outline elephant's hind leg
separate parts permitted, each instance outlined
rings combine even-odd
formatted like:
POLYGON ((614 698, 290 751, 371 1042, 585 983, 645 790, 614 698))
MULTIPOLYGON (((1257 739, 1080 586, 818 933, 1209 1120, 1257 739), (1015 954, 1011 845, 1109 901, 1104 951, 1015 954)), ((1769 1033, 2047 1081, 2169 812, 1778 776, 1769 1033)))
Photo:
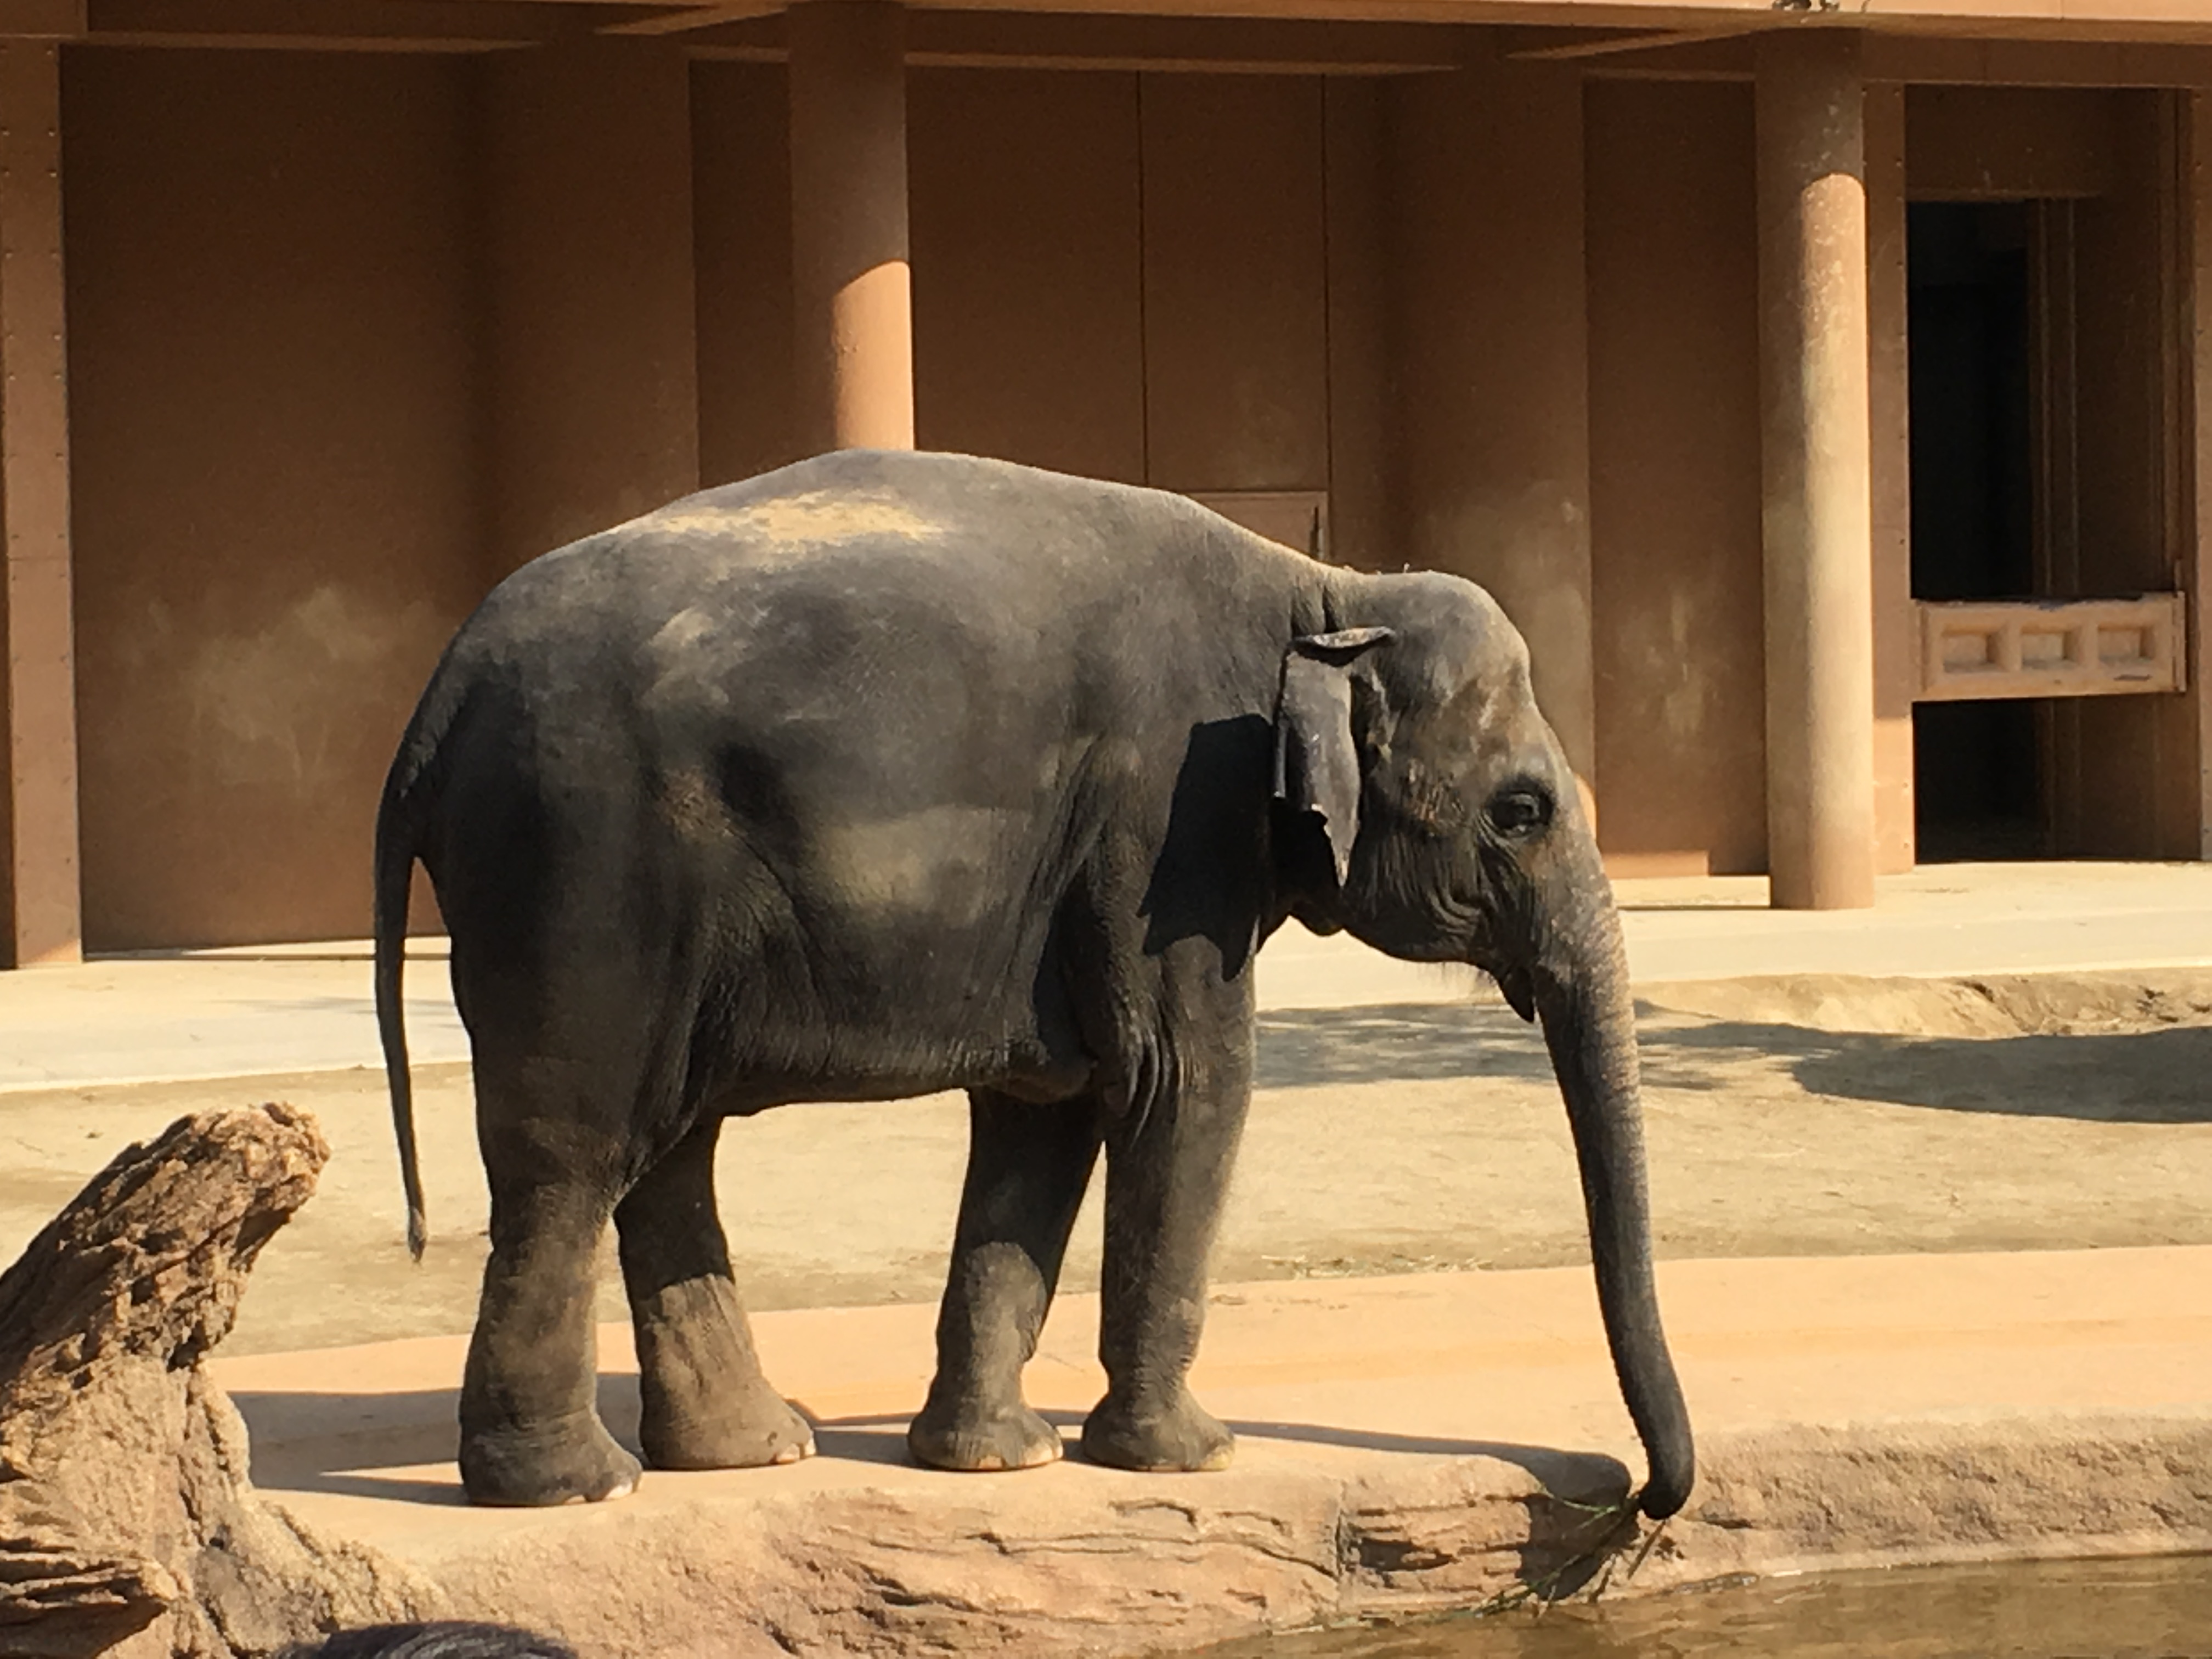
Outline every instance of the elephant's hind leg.
POLYGON ((1027 1468, 1054 1461, 1063 1454, 1060 1432, 1026 1405, 1020 1376, 1035 1348, 1054 1291, 1065 1249, 1101 1144, 1099 1116, 1091 1099, 1040 1106, 978 1089, 970 1092, 971 1147, 948 1280, 938 1328, 939 1365, 927 1402, 908 1431, 909 1449, 919 1462, 940 1468, 975 1471, 1027 1468))
POLYGON ((592 1311, 594 1255, 611 1206, 595 1185, 571 1179, 525 1181, 493 1164, 489 1255, 485 1270, 479 1318, 469 1350, 460 1402, 459 1473, 471 1501, 492 1505, 538 1506, 621 1498, 633 1489, 640 1474, 640 1463, 610 1437, 597 1414, 592 1311))
POLYGON ((811 1427, 769 1384, 762 1372, 732 1276, 714 1190, 714 1156, 720 1121, 712 1118, 694 1129, 645 1174, 616 1209, 621 1263, 632 1313, 641 1370, 642 1448, 651 1466, 666 1470, 742 1468, 793 1462, 815 1450, 811 1427))

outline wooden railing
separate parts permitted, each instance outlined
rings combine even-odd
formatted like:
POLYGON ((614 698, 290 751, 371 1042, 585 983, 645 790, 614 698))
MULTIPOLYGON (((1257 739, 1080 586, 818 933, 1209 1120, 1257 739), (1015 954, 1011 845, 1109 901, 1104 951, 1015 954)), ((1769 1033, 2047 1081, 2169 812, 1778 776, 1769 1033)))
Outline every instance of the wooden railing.
POLYGON ((2129 599, 2063 601, 1918 602, 1922 665, 1917 701, 2081 696, 2179 691, 2185 689, 2183 595, 2157 592, 2129 599))

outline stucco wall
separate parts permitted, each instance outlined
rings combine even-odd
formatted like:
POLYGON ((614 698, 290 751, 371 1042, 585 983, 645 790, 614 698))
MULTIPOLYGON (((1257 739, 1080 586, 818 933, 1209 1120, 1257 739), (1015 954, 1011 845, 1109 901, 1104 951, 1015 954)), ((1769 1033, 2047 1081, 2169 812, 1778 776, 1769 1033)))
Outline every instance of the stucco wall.
POLYGON ((358 935, 367 929, 370 822, 384 765, 425 673, 478 591, 479 450, 468 235, 468 65, 425 58, 112 51, 65 54, 64 105, 86 939, 91 949, 358 935))
POLYGON ((699 487, 690 64, 670 42, 587 40, 553 49, 495 55, 475 65, 480 216, 474 240, 483 272, 488 573, 495 578, 547 550, 656 507, 699 487))
MULTIPOLYGON (((647 47, 519 56, 513 61, 103 51, 68 56, 65 139, 88 941, 95 948, 353 934, 365 928, 368 820, 389 747, 437 649, 489 580, 520 559, 690 485, 744 476, 793 458, 787 110, 779 67, 679 60, 647 47)), ((918 69, 909 82, 918 416, 921 441, 1199 492, 1331 489, 1339 547, 1364 563, 1455 568, 1489 586, 1531 640, 1540 697, 1600 804, 1600 837, 1616 871, 1758 871, 1765 858, 1753 131, 1748 87, 1583 80, 1575 65, 1492 62, 1450 74, 1328 85, 1317 77, 918 69)), ((2154 262, 2166 228, 2133 179, 2170 179, 2173 107, 2149 94, 1972 99, 1914 94, 1918 187, 1992 189, 1973 143, 2002 105, 2001 154, 2113 204, 2090 260, 2154 262), (2094 155, 2010 130, 2046 112, 2094 155)), ((2086 504, 2154 584, 2180 486, 2142 478, 2143 444, 2179 382, 2136 370, 2091 441, 2120 447, 2086 504)), ((2112 727, 2091 747, 2130 778, 2197 763, 2194 734, 2145 707, 2069 714, 2112 727)), ((1910 811, 1896 593, 1886 587, 1884 861, 1903 861, 1910 811)), ((1900 301, 1895 174, 1907 100, 1887 92, 1879 112, 1876 323, 1900 301)), ((2116 296, 2091 375, 2174 355, 2158 295, 2106 284, 2116 296)), ((2179 847, 2197 827, 2177 809, 2108 850, 2179 847)), ((1902 402, 1899 329, 1878 337, 1877 410, 1902 402)), ((1901 479, 1885 474, 1884 570, 1899 574, 1901 479)))
POLYGON ((1455 74, 1412 77, 1390 88, 1393 299, 1405 558, 1418 566, 1455 571, 1486 586, 1528 641, 1536 696, 1577 773, 1595 789, 1601 825, 1610 816, 1613 785, 1595 750, 1592 652, 1581 90, 1578 76, 1563 67, 1492 65, 1455 74))
POLYGON ((1145 370, 1140 217, 1139 77, 1133 74, 921 70, 910 76, 908 112, 918 441, 925 447, 1008 457, 1057 470, 1138 483, 1145 477, 1145 370))
MULTIPOLYGON (((1317 77, 922 69, 908 79, 918 440, 923 446, 992 454, 1049 467, 1194 491, 1328 488, 1329 333, 1324 206, 1324 90, 1317 77)), ((744 476, 790 458, 788 172, 782 71, 774 66, 705 63, 693 67, 702 473, 710 480, 744 476)))
POLYGON ((797 458, 793 412, 788 109, 782 68, 769 64, 700 61, 690 69, 695 227, 699 462, 702 483, 711 484, 753 476, 797 458))
POLYGON ((1323 90, 1319 78, 1155 74, 1143 78, 1144 230, 1147 479, 1162 488, 1192 490, 1323 489, 1328 481, 1328 380, 1322 155, 1323 90))
POLYGON ((1755 208, 1751 89, 1747 85, 1598 82, 1587 88, 1593 568, 1601 841, 1611 866, 1621 873, 1749 872, 1765 869, 1764 679, 1755 208))

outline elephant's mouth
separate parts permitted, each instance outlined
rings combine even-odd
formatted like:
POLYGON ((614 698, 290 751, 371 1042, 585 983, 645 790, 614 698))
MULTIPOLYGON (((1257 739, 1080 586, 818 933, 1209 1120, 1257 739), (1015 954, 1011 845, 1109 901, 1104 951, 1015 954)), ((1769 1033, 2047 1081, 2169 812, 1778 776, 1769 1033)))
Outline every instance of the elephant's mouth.
POLYGON ((1501 964, 1497 966, 1482 965, 1482 969, 1498 986, 1508 1004, 1524 1022, 1534 1024, 1537 1013, 1533 973, 1525 966, 1518 964, 1501 964))

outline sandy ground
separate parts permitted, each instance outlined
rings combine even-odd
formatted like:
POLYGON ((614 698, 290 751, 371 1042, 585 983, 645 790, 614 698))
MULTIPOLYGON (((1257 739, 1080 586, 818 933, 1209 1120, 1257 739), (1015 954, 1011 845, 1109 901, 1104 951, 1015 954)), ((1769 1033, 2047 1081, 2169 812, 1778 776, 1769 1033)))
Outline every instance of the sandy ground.
MULTIPOLYGON (((1648 1131, 1660 1249, 1668 1257, 1815 1255, 2212 1243, 2212 971, 2179 969, 1970 982, 1810 977, 1667 987, 1644 1011, 1648 1131)), ((1262 1019, 1258 1095, 1216 1264, 1220 1280, 1558 1265, 1587 1259, 1571 1144, 1540 1039, 1496 1002, 1276 1010, 1262 1019)), ((313 1110, 335 1148, 318 1198, 265 1251, 227 1353, 240 1354, 465 1330, 473 1316, 485 1210, 463 1066, 422 1068, 418 1103, 434 1237, 423 1264, 408 1261, 384 1085, 374 1072, 22 1093, 0 1102, 0 1260, 6 1260, 114 1152, 184 1113, 281 1097, 313 1110)), ((898 1105, 793 1107, 726 1128, 720 1188, 742 1285, 755 1308, 933 1300, 939 1291, 965 1149, 964 1104, 944 1096, 898 1105)), ((1098 1225, 1095 1190, 1069 1263, 1070 1288, 1096 1285, 1098 1225)), ((622 1308, 610 1261, 603 1312, 622 1308)))

